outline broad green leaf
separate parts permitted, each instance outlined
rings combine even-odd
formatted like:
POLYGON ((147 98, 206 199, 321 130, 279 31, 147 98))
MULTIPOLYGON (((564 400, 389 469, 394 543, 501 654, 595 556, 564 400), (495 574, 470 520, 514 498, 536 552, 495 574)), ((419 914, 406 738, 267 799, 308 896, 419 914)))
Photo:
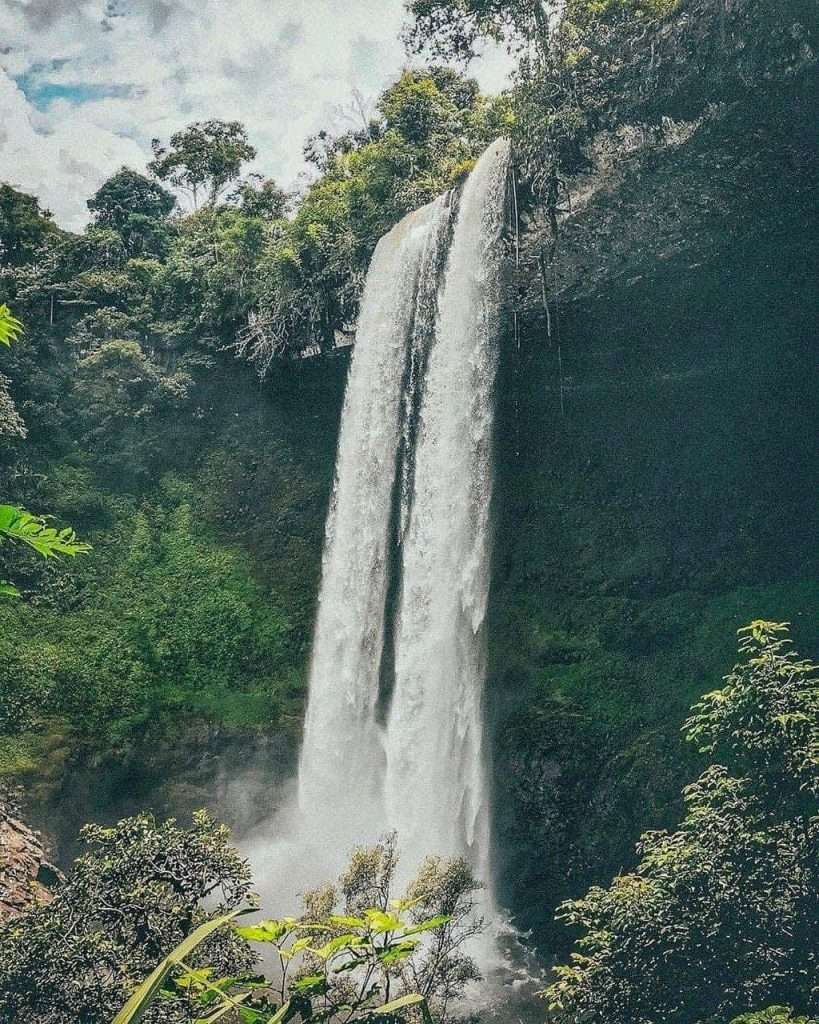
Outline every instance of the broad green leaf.
POLYGON ((335 953, 344 948, 353 948, 363 946, 366 940, 354 933, 348 933, 336 937, 319 948, 310 950, 322 959, 326 960, 335 953))
POLYGON ((194 985, 203 983, 209 981, 210 977, 214 972, 213 968, 206 967, 198 969, 190 969, 181 977, 175 980, 176 986, 182 988, 189 988, 194 985))
POLYGON ((0 581, 0 598, 20 598, 20 593, 15 586, 5 581, 0 581))
POLYGON ((282 1006, 274 1015, 267 1020, 266 1024, 280 1024, 285 1018, 289 1012, 291 1004, 289 1000, 282 1005, 282 1006))
POLYGON ((411 899, 391 899, 389 902, 389 906, 393 909, 402 912, 412 908, 423 900, 426 896, 422 895, 411 899))
POLYGON ((368 1015, 380 1015, 393 1014, 400 1010, 413 1006, 426 1005, 426 1000, 421 994, 415 993, 411 993, 367 1011, 363 1011, 368 1015))
POLYGON ((323 974, 311 975, 300 978, 293 982, 292 989, 303 994, 318 994, 326 990, 327 984, 327 980, 323 974))
POLYGON ((230 1001, 226 1001, 216 1012, 205 1018, 198 1018, 194 1024, 211 1024, 237 1009, 237 1005, 250 996, 250 992, 246 992, 235 997, 230 1001))
POLYGON ((451 921, 451 915, 439 915, 423 921, 416 925, 406 929, 403 933, 404 938, 421 933, 436 929, 451 921))
POLYGON ((420 943, 420 939, 403 941, 389 947, 378 956, 379 961, 386 966, 405 960, 415 951, 420 943))
POLYGON ((34 516, 22 509, 8 505, 0 505, 0 534, 14 541, 26 544, 46 558, 62 554, 72 556, 90 551, 90 545, 79 540, 71 528, 56 529, 47 525, 44 518, 34 516))
POLYGON ((310 937, 304 937, 297 940, 287 949, 280 949, 280 955, 286 959, 290 959, 310 946, 311 941, 310 937))
POLYGON ((23 324, 11 312, 8 306, 5 303, 0 305, 0 343, 8 347, 23 333, 23 324))
POLYGON ((369 926, 374 934, 382 934, 391 931, 401 930, 404 927, 403 922, 398 918, 375 908, 372 908, 365 911, 365 917, 369 926))
POLYGON ((378 1008, 380 1012, 390 1012, 410 1006, 419 1004, 425 1002, 424 996, 418 993, 411 993, 389 1002, 382 1005, 378 1008))
POLYGON ((284 921, 272 920, 266 920, 250 926, 235 927, 235 932, 243 938, 249 941, 267 943, 277 942, 281 938, 293 927, 284 921))

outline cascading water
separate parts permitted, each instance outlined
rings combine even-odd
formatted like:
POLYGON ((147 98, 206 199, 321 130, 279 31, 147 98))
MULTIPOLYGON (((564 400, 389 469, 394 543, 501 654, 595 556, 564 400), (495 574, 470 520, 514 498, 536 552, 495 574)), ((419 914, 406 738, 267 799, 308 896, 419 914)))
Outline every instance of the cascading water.
POLYGON ((353 845, 372 843, 387 830, 397 829, 404 878, 416 869, 426 854, 463 855, 489 885, 489 805, 484 763, 482 704, 485 670, 484 622, 489 581, 492 424, 500 280, 500 242, 505 223, 509 146, 501 140, 486 150, 463 186, 407 217, 379 242, 368 273, 342 417, 333 500, 329 513, 296 806, 278 822, 287 838, 265 854, 265 871, 300 887, 318 884, 340 871, 353 845))
POLYGON ((414 865, 427 853, 466 856, 480 877, 489 882, 488 794, 485 779, 482 702, 485 671, 484 622, 489 588, 491 467, 494 386, 497 357, 501 235, 504 230, 508 147, 497 142, 481 159, 464 186, 439 299, 432 348, 428 359, 414 455, 414 479, 408 529, 403 542, 401 599, 396 627, 394 691, 386 735, 386 804, 389 824, 397 829, 404 858, 414 865))
POLYGON ((422 272, 432 259, 441 224, 448 215, 448 204, 439 200, 406 217, 378 243, 368 274, 342 417, 334 493, 327 526, 322 579, 311 669, 308 706, 299 775, 299 804, 305 821, 317 822, 316 842, 346 852, 351 844, 362 841, 384 829, 382 778, 385 770, 383 740, 376 718, 384 634, 394 488, 402 431, 405 379, 408 363, 408 341, 414 330, 422 272))

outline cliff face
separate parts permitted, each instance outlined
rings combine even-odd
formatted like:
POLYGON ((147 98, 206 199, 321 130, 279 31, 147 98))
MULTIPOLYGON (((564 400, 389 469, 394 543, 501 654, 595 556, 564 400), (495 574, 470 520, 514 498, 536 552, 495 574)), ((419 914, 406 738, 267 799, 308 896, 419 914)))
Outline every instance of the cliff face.
POLYGON ((5 797, 0 793, 0 922, 18 915, 42 902, 47 902, 51 897, 51 888, 60 881, 60 874, 49 862, 39 834, 35 833, 16 815, 16 811, 5 797))
POLYGON ((758 616, 792 621, 795 643, 809 656, 819 650, 815 503, 817 404, 814 383, 819 284, 815 13, 802 4, 725 3, 724 61, 709 34, 690 73, 671 60, 673 33, 697 40, 705 28, 693 17, 715 7, 704 2, 683 4, 681 20, 664 27, 656 46, 658 83, 651 104, 634 102, 629 113, 644 117, 590 143, 591 171, 570 181, 556 240, 545 212, 533 203, 524 218, 520 268, 511 301, 518 313, 518 337, 507 336, 500 417, 499 525, 490 638, 497 838, 502 887, 522 926, 533 927, 545 948, 559 949, 567 938, 551 921, 556 903, 634 863, 633 844, 641 830, 674 824, 680 788, 696 771, 697 761, 678 734, 688 706, 731 668, 736 628, 758 616))

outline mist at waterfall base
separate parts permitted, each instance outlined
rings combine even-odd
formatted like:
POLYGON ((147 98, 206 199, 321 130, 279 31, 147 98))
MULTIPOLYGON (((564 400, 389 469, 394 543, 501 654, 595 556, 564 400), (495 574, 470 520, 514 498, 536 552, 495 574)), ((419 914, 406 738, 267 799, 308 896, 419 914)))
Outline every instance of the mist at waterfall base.
POLYGON ((271 820, 244 841, 265 911, 278 916, 299 912, 299 894, 338 877, 354 847, 372 844, 388 831, 397 830, 400 853, 397 890, 410 881, 426 856, 465 857, 485 886, 480 912, 493 923, 473 952, 487 974, 501 966, 496 939, 498 928, 491 883, 489 803, 483 732, 483 694, 486 671, 485 630, 491 551, 492 444, 494 389, 498 355, 502 239, 508 202, 509 146, 500 140, 486 150, 463 185, 404 218, 377 245, 367 277, 341 421, 334 492, 329 511, 299 774, 271 820))

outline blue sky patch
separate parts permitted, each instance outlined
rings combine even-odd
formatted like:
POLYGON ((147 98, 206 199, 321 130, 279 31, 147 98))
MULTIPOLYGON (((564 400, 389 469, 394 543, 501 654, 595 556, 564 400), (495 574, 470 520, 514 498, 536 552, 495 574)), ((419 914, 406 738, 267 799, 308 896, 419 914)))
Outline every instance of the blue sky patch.
POLYGON ((125 84, 80 83, 65 84, 48 81, 49 74, 58 70, 68 62, 64 60, 55 60, 46 65, 34 65, 25 73, 15 77, 15 81, 30 103, 39 110, 44 111, 55 101, 64 100, 76 106, 93 101, 108 98, 125 98, 133 94, 132 86, 125 84))

